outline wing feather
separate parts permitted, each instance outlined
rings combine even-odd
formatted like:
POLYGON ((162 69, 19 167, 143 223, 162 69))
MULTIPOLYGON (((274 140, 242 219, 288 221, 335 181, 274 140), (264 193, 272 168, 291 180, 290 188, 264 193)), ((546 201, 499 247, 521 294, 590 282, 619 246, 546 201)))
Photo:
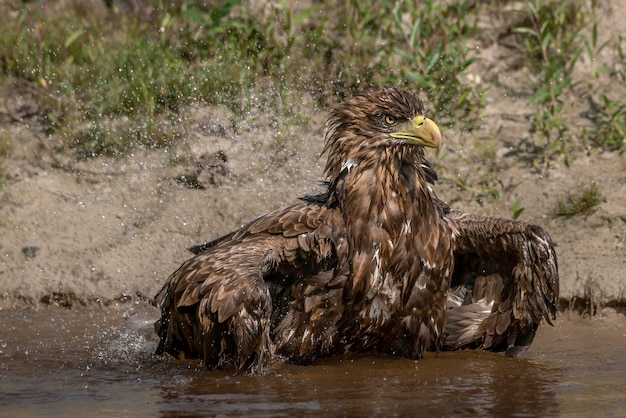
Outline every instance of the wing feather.
POLYGON ((531 342, 538 324, 543 320, 551 324, 557 313, 559 283, 557 260, 551 239, 547 232, 535 225, 522 222, 459 212, 452 210, 445 215, 458 230, 455 266, 449 298, 445 345, 452 348, 480 345, 489 349, 507 349, 507 354, 516 355, 524 351, 531 342), (483 308, 491 305, 489 311, 483 308))
MULTIPOLYGON (((264 356, 275 351, 268 331, 270 321, 280 321, 283 310, 280 305, 287 303, 288 287, 291 282, 308 275, 314 277, 323 270, 331 269, 336 261, 333 231, 341 220, 334 212, 323 206, 303 203, 279 210, 255 219, 236 232, 194 248, 200 251, 172 274, 155 299, 162 309, 162 319, 156 324, 161 340, 157 353, 168 352, 172 354, 202 352, 206 365, 220 365, 230 355, 239 361, 238 367, 261 367, 264 356), (191 324, 184 327, 181 323, 191 324)), ((321 302, 312 300, 308 304, 310 309, 321 302)), ((323 279, 327 282, 332 279, 332 275, 323 279)))

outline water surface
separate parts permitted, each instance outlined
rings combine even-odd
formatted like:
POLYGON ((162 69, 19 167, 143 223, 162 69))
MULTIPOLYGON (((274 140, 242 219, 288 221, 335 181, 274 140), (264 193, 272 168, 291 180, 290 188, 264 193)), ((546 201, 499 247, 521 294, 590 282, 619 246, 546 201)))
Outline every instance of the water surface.
POLYGON ((496 354, 473 351, 428 354, 420 361, 368 355, 328 359, 307 367, 284 364, 274 365, 262 376, 252 376, 205 370, 199 362, 151 356, 157 341, 151 324, 158 315, 157 309, 140 305, 121 305, 116 307, 65 310, 55 307, 25 310, 0 311, 0 415, 10 417, 43 416, 142 416, 296 416, 399 416, 412 415, 435 416, 626 416, 626 320, 620 315, 593 321, 563 316, 554 327, 543 326, 529 352, 522 358, 512 359, 496 354))

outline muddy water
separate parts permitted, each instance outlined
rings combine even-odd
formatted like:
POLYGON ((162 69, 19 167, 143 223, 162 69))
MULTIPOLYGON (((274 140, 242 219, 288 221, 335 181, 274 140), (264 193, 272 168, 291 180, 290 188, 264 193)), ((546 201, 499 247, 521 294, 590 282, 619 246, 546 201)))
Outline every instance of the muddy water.
POLYGON ((482 352, 459 352, 428 355, 419 362, 375 356, 330 359, 312 366, 276 365, 263 376, 249 376, 204 370, 198 362, 182 362, 151 356, 157 342, 151 327, 157 310, 138 305, 123 305, 116 308, 63 310, 59 308, 0 311, 0 415, 14 417, 37 416, 186 416, 243 415, 266 416, 474 416, 626 416, 626 319, 620 315, 594 321, 562 317, 555 328, 542 327, 534 345, 524 358, 514 359, 482 352))

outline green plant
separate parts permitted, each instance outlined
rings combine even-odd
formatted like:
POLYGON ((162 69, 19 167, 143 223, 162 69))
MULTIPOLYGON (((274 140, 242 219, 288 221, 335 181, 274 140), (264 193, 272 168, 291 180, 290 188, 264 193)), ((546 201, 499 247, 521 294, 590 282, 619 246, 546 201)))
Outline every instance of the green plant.
POLYGON ((597 205, 601 202, 603 198, 596 184, 593 183, 588 186, 583 188, 578 194, 567 194, 566 198, 561 198, 557 200, 556 206, 553 211, 555 216, 571 217, 580 214, 588 214, 594 211, 597 205))
MULTIPOLYGON (((610 99, 607 94, 600 94, 601 105, 597 106, 592 118, 594 125, 594 129, 586 129, 583 133, 584 138, 591 141, 592 143, 611 150, 623 151, 626 147, 625 141, 626 135, 626 103, 620 98, 614 99, 610 99)), ((603 73, 607 73, 611 80, 622 85, 626 82, 626 51, 625 45, 626 43, 626 35, 620 35, 618 40, 613 46, 613 50, 616 60, 615 65, 599 67, 596 71, 596 77, 603 73)), ((607 45, 605 43, 600 49, 607 45)), ((595 35, 593 44, 595 45, 595 35)))
POLYGON ((305 59, 311 63, 307 66, 315 75, 312 80, 312 87, 325 95, 342 97, 372 86, 384 84, 386 79, 395 70, 389 66, 391 46, 396 41, 390 31, 392 23, 384 3, 374 0, 347 0, 343 1, 323 1, 315 16, 317 17, 308 22, 304 37, 299 44, 305 59))
POLYGON ((550 157, 556 152, 564 155, 566 164, 570 164, 568 141, 570 128, 563 117, 564 103, 561 95, 573 85, 572 75, 573 69, 583 50, 584 43, 580 34, 589 24, 588 13, 582 0, 551 1, 531 0, 527 2, 528 12, 528 20, 518 27, 514 28, 514 32, 523 35, 526 58, 535 90, 530 102, 531 105, 537 106, 537 111, 533 121, 533 129, 536 135, 542 139, 544 152, 543 163, 547 164, 550 157))
POLYGON ((192 103, 223 104, 242 115, 253 106, 262 106, 282 121, 298 119, 300 91, 310 93, 322 103, 373 86, 395 84, 426 92, 442 124, 463 120, 470 129, 482 103, 480 88, 462 83, 461 77, 473 61, 465 43, 474 30, 477 7, 473 1, 464 0, 449 6, 429 0, 421 8, 405 0, 397 3, 366 0, 326 1, 303 7, 285 0, 260 8, 251 1, 228 0, 207 6, 202 2, 180 1, 158 4, 149 17, 131 14, 117 15, 104 9, 96 12, 79 1, 57 6, 54 2, 21 2, 17 21, 11 16, 7 2, 0 4, 0 75, 24 80, 37 92, 39 106, 49 134, 61 131, 67 139, 66 146, 82 158, 121 152, 134 146, 166 146, 176 138, 175 126, 183 109, 192 103), (155 119, 170 122, 169 135, 160 134, 158 129, 141 129, 155 119), (129 121, 126 128, 111 129, 117 119, 129 121))
POLYGON ((146 148, 167 148, 178 140, 182 135, 182 130, 179 122, 160 115, 140 121, 131 120, 103 118, 95 119, 92 123, 84 124, 74 128, 70 127, 64 130, 63 134, 67 139, 67 145, 75 154, 78 159, 88 159, 103 155, 114 156, 122 154, 138 146, 146 148))
POLYGON ((472 12, 476 5, 475 2, 463 0, 450 5, 439 1, 427 0, 418 4, 412 1, 404 0, 396 2, 385 2, 386 6, 394 21, 394 27, 401 39, 393 45, 392 52, 400 60, 398 64, 400 68, 399 77, 423 90, 432 102, 439 118, 463 120, 462 130, 471 129, 475 123, 483 103, 482 99, 485 88, 461 83, 461 77, 471 64, 475 62, 475 58, 471 56, 466 43, 468 38, 475 33, 476 17, 472 12))
POLYGON ((523 208, 518 200, 516 200, 511 207, 512 218, 516 220, 519 218, 526 208, 524 206, 523 208))
POLYGON ((598 111, 594 122, 595 126, 592 130, 587 129, 583 132, 583 136, 587 139, 600 146, 612 150, 616 150, 623 151, 626 147, 625 143, 626 133, 626 104, 620 99, 611 100, 603 93, 600 97, 603 105, 598 111))

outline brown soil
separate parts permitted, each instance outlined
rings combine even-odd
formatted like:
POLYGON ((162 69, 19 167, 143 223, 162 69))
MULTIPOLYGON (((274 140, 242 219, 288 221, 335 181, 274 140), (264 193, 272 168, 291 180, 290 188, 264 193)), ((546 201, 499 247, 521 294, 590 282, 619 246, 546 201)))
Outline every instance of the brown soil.
MULTIPOLYGON (((319 158, 323 143, 322 127, 328 108, 313 112, 309 125, 288 127, 279 136, 275 116, 266 115, 261 106, 241 119, 222 107, 194 107, 184 112, 185 139, 169 150, 139 150, 122 157, 75 161, 70 154, 58 151, 61 138, 45 136, 37 120, 37 106, 27 89, 16 88, 12 80, 0 88, 0 133, 12 138, 10 155, 5 164, 6 182, 0 191, 0 307, 54 302, 63 306, 151 299, 171 272, 190 256, 185 248, 225 234, 253 217, 295 201, 299 196, 319 189, 324 160, 319 158), (172 165, 171 160, 182 157, 189 163, 172 165), (190 182, 206 188, 188 188, 190 182)), ((562 298, 591 298, 593 303, 624 302, 626 292, 626 155, 593 149, 574 151, 570 168, 557 155, 548 166, 537 169, 528 160, 541 158, 529 145, 538 141, 530 129, 534 110, 528 104, 533 92, 527 69, 514 63, 517 52, 489 40, 480 40, 479 53, 482 59, 472 70, 472 82, 490 83, 480 128, 468 133, 453 129, 444 130, 445 145, 439 155, 429 157, 438 164, 441 181, 436 189, 439 196, 457 209, 511 218, 514 201, 526 209, 519 218, 544 226, 554 238, 559 259, 562 298), (553 216, 556 201, 595 182, 604 199, 592 214, 565 218, 553 216), (491 198, 482 185, 485 181, 500 187, 501 199, 491 198), (495 146, 495 158, 477 157, 486 146, 495 146), (467 180, 468 188, 459 188, 459 179, 467 180)), ((626 13, 617 0, 602 5, 601 41, 625 33, 626 13)), ((588 105, 586 83, 581 83, 569 94, 580 97, 564 115, 574 132, 592 124, 582 116, 588 105)), ((621 98, 626 97, 626 88, 606 78, 599 89, 621 98)), ((589 77, 591 66, 582 59, 575 76, 581 81, 589 77)), ((607 49, 599 59, 614 60, 607 49)))

